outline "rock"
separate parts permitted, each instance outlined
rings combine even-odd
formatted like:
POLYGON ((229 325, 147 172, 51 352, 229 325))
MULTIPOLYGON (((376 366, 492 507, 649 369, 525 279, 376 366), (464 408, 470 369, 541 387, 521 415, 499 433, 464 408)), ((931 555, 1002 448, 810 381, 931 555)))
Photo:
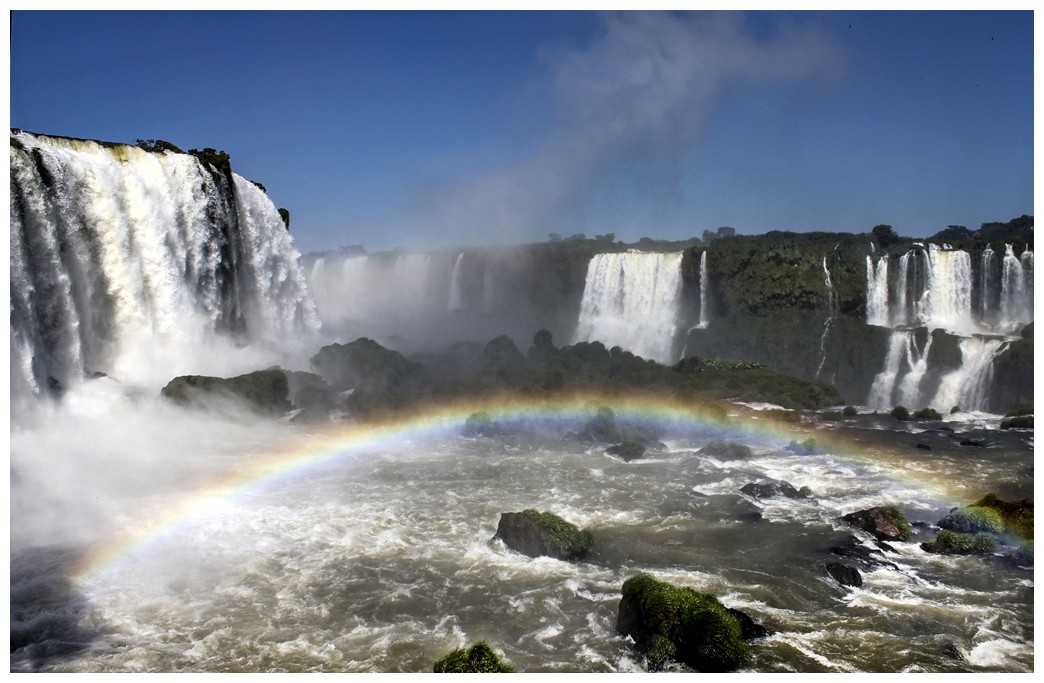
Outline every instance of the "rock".
POLYGON ((431 381, 423 366, 408 360, 397 352, 386 348, 368 338, 360 338, 348 344, 334 344, 322 347, 318 353, 311 358, 311 365, 333 389, 340 392, 354 390, 345 402, 346 407, 353 412, 365 415, 407 407, 416 401, 428 397, 431 391, 431 381))
POLYGON ((595 546, 593 536, 587 530, 582 530, 553 513, 527 509, 521 512, 509 512, 501 514, 498 528, 493 540, 501 540, 511 549, 531 557, 547 556, 564 560, 580 560, 595 546))
POLYGON ((504 662, 496 652, 484 641, 479 641, 466 650, 462 648, 455 649, 434 663, 433 668, 433 673, 510 673, 515 672, 514 667, 504 662))
POLYGON ((923 450, 932 450, 930 445, 920 442, 918 442, 915 447, 915 448, 923 450))
POLYGON ((488 413, 482 412, 477 412, 470 415, 466 420, 464 425, 461 430, 461 435, 467 437, 474 437, 478 436, 487 437, 494 437, 504 434, 503 428, 496 423, 492 421, 488 413))
POLYGON ((999 512, 1004 523, 1004 533, 1015 535, 1031 541, 1034 537, 1034 522, 1033 503, 1032 499, 1023 499, 1009 502, 998 498, 995 494, 990 493, 974 503, 975 507, 994 509, 999 512))
POLYGON ((863 581, 860 572, 855 568, 846 564, 832 562, 825 565, 828 574, 842 585, 858 587, 862 586, 863 581))
POLYGON ((180 404, 207 407, 215 399, 236 401, 254 411, 266 415, 281 415, 290 410, 291 405, 288 399, 288 386, 286 374, 281 369, 268 369, 229 378, 190 375, 175 377, 161 391, 161 396, 180 404))
POLYGON ((590 441, 614 443, 619 443, 625 440, 616 424, 614 412, 609 407, 600 407, 595 417, 588 421, 579 432, 579 440, 584 441, 590 441))
MULTIPOLYGON (((884 567, 893 570, 898 570, 898 566, 888 560, 877 550, 868 547, 862 544, 855 537, 851 536, 840 544, 829 548, 830 553, 852 560, 862 568, 868 570, 884 567)), ((884 549, 894 552, 893 548, 881 542, 875 542, 884 549)))
POLYGON ((748 483, 741 488, 741 492, 758 499, 769 498, 778 496, 782 496, 794 499, 811 497, 811 490, 807 487, 803 487, 799 490, 789 483, 781 480, 765 480, 767 481, 756 483, 748 483))
POLYGON ((942 654, 947 657, 960 662, 967 662, 968 654, 966 650, 956 643, 950 642, 943 649, 942 654))
POLYGON ((987 533, 965 534, 942 530, 933 542, 922 543, 921 548, 927 552, 948 555, 984 555, 991 554, 997 550, 998 542, 995 537, 987 533))
POLYGON ((960 446, 978 447, 982 448, 986 448, 989 446, 987 444, 981 441, 970 439, 967 439, 960 441, 960 446))
POLYGON ((625 442, 612 446, 606 449, 606 453, 619 457, 625 461, 629 462, 633 460, 640 459, 644 454, 647 448, 643 445, 632 441, 625 441, 625 442))
POLYGON ((792 440, 786 448, 787 451, 799 455, 813 455, 817 454, 817 445, 815 439, 811 437, 802 442, 792 440))
POLYGON ((707 455, 727 460, 735 460, 748 459, 753 456, 753 452, 748 446, 738 443, 722 441, 713 441, 696 452, 700 455, 707 455))
POLYGON ((912 528, 903 515, 895 507, 888 506, 884 507, 875 507, 843 515, 843 520, 847 523, 870 533, 880 540, 889 541, 907 541, 911 537, 912 528))
POLYGON ((970 533, 987 532, 1000 535, 1004 530, 1004 521, 1000 512, 992 508, 972 505, 965 507, 955 508, 951 510, 947 517, 937 522, 940 528, 960 533, 970 533))
POLYGON ((752 659, 750 647, 743 639, 741 622, 712 595, 658 581, 647 574, 637 574, 623 584, 616 631, 633 639, 636 647, 646 658, 649 670, 661 670, 674 660, 703 672, 721 672, 734 670, 750 663, 752 659))
POLYGON ((749 615, 739 610, 730 608, 725 609, 736 618, 740 625, 741 629, 741 636, 745 641, 749 641, 767 637, 771 632, 764 626, 756 623, 749 615))

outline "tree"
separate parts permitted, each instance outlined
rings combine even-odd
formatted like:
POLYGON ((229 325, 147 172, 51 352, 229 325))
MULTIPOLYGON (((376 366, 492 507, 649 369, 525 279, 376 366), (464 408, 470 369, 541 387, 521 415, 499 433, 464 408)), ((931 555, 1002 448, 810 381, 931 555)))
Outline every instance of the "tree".
POLYGON ((555 232, 551 232, 548 236, 549 242, 558 242, 562 240, 561 234, 555 232))
POLYGON ((900 237, 895 232, 891 225, 881 224, 874 227, 871 232, 877 243, 881 248, 886 248, 899 241, 900 237))

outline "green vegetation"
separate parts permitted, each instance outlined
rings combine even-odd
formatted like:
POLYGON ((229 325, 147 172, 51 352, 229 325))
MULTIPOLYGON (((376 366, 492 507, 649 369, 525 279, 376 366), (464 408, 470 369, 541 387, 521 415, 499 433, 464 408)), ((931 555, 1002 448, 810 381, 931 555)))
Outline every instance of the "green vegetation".
POLYGON ((912 535, 912 527, 903 514, 898 509, 893 506, 885 506, 880 509, 883 516, 889 521, 896 526, 899 531, 898 541, 908 541, 912 535))
POLYGON ((1010 418, 1006 418, 1001 421, 1000 428, 1003 429, 1034 429, 1033 415, 1028 415, 1026 416, 1022 416, 1010 418))
POLYGON ((1004 532, 1005 525, 1003 517, 999 511, 993 508, 973 505, 952 510, 947 517, 939 522, 939 526, 947 530, 965 533, 987 532, 997 534, 1004 532))
POLYGON ((1005 417, 1019 417, 1033 415, 1033 402, 1017 402, 1006 412, 1005 417))
POLYGON ((534 509, 525 509, 522 513, 529 521, 542 530, 542 536, 558 550, 559 556, 566 557, 580 557, 586 554, 594 544, 594 539, 590 532, 581 529, 552 512, 540 512, 534 509))
POLYGON ((646 657, 649 670, 662 670, 672 661, 686 664, 702 672, 718 672, 731 671, 749 664, 752 660, 751 647, 743 640, 740 622, 714 596, 685 587, 678 587, 657 580, 647 574, 637 574, 623 584, 616 631, 634 638, 637 649, 646 657))
POLYGON ((858 410, 853 406, 849 405, 844 407, 842 413, 844 417, 852 417, 858 415, 858 410))
POLYGON ((196 157, 211 174, 215 181, 220 184, 223 180, 231 184, 231 176, 232 172, 229 154, 223 151, 218 151, 209 147, 202 150, 191 149, 187 152, 196 157))
POLYGON ((911 417, 918 420, 942 420, 942 415, 932 408, 927 407, 913 413, 911 417))
POLYGON ((998 547, 998 541, 993 535, 983 532, 973 534, 952 532, 948 530, 941 530, 933 542, 922 543, 921 547, 928 552, 952 555, 984 555, 994 553, 998 547))
POLYGON ((163 140, 155 139, 136 139, 136 146, 145 151, 153 153, 162 153, 168 151, 179 154, 185 154, 182 150, 172 143, 163 140))
POLYGON ((974 507, 991 509, 999 512, 1004 524, 1004 533, 1030 540, 1034 538, 1033 501, 1029 499, 1025 499, 1013 501, 1005 501, 1000 499, 993 493, 989 493, 973 504, 974 507))
POLYGON ((910 419, 910 415, 909 410, 905 407, 900 405, 895 407, 891 410, 890 414, 898 420, 901 421, 907 421, 910 419))
POLYGON ((277 210, 287 230, 291 229, 290 228, 290 213, 288 209, 284 208, 278 208, 277 210))
POLYGON ((502 661, 499 655, 484 641, 479 641, 466 650, 462 648, 455 649, 434 663, 433 673, 515 673, 514 667, 502 661))

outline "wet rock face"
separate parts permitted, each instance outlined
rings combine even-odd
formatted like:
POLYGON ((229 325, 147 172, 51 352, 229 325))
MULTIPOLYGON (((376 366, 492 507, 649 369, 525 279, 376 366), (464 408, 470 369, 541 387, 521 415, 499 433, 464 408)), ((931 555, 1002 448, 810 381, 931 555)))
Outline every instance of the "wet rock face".
POLYGON ((826 564, 827 573, 840 584, 846 586, 860 587, 863 583, 860 572, 853 566, 841 563, 832 562, 826 564))
POLYGON ((788 482, 780 480, 766 480, 761 482, 752 482, 745 485, 740 490, 744 493, 757 499, 776 497, 782 496, 787 498, 796 499, 807 498, 811 496, 811 491, 808 487, 796 488, 788 482))
POLYGON ((910 525, 899 510, 888 505, 887 507, 875 507, 843 515, 843 520, 850 525, 861 529, 884 541, 908 541, 912 533, 910 525))
POLYGON ((521 512, 510 512, 502 513, 494 540, 501 540, 511 549, 531 557, 546 556, 569 561, 582 559, 594 546, 594 538, 587 530, 582 530, 553 513, 528 509, 521 512))
POLYGON ((282 415, 292 407, 288 398, 288 383, 286 373, 279 369, 269 369, 229 378, 202 376, 181 376, 173 378, 161 391, 161 396, 183 405, 192 405, 207 406, 208 402, 216 398, 232 399, 238 401, 254 411, 266 415, 282 415))

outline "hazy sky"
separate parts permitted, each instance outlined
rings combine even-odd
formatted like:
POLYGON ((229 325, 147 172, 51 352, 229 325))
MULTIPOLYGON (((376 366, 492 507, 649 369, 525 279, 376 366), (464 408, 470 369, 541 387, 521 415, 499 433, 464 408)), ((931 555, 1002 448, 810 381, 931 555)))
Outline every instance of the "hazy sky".
POLYGON ((596 12, 15 12, 11 17, 10 126, 41 133, 133 143, 138 137, 169 140, 183 149, 213 147, 229 152, 235 172, 264 184, 276 205, 291 210, 293 233, 302 252, 362 243, 369 251, 399 247, 542 241, 551 233, 683 239, 726 224, 745 234, 775 229, 863 231, 887 222, 903 235, 926 236, 954 223, 971 227, 1033 213, 1033 17, 1031 12, 600 13, 596 12))

